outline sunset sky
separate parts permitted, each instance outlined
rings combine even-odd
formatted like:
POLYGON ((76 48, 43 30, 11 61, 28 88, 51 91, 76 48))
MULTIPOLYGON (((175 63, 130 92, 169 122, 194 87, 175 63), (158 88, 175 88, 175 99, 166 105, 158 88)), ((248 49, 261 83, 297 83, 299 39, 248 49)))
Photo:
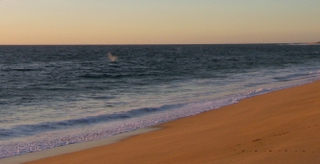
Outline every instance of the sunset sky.
POLYGON ((310 42, 320 41, 320 0, 160 0, 37 0, 0 0, 0 44, 212 44, 235 43, 265 43, 310 42))

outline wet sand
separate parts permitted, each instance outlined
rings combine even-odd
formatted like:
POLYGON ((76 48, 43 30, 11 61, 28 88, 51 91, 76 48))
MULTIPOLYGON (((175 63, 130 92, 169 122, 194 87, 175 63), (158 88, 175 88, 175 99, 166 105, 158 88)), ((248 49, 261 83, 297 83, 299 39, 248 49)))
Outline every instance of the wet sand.
POLYGON ((92 148, 29 162, 26 164, 46 164, 77 163, 82 164, 109 163, 116 164, 127 163, 152 164, 185 163, 224 163, 244 164, 257 163, 261 164, 306 163, 320 163, 320 81, 313 83, 260 95, 243 100, 236 104, 224 107, 197 115, 180 119, 167 123, 159 125, 161 129, 133 136, 118 142, 107 145, 103 143, 99 146, 92 148))

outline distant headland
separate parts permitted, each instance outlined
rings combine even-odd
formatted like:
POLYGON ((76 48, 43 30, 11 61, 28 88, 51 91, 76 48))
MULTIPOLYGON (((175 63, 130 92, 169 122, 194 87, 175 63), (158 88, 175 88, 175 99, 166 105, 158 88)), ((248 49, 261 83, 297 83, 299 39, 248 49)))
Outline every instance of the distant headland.
POLYGON ((320 44, 320 41, 316 42, 312 42, 306 44, 320 44))
POLYGON ((318 42, 303 42, 297 43, 299 42, 295 43, 287 43, 290 45, 320 45, 320 41, 318 42))
POLYGON ((320 45, 320 41, 316 42, 306 42, 294 43, 290 43, 293 45, 320 45))

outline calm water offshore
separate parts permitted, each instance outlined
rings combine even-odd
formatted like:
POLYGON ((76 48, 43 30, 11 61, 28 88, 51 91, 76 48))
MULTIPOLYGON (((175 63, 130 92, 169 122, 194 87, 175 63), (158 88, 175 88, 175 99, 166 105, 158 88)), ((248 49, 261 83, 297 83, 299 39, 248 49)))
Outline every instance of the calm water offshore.
POLYGON ((236 103, 241 99, 283 88, 304 84, 320 79, 320 45, 257 44, 255 45, 138 45, 114 46, 0 46, 0 158, 33 152, 64 145, 98 139, 188 116, 226 105, 236 103))

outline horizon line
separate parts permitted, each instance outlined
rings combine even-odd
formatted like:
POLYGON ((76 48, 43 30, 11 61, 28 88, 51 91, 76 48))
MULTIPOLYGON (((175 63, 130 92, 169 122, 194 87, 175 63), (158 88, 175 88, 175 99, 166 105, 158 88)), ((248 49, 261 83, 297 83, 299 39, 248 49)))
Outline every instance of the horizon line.
POLYGON ((0 46, 143 46, 162 45, 241 45, 260 44, 319 44, 320 42, 271 42, 265 43, 261 42, 263 43, 157 43, 143 44, 145 43, 137 44, 115 44, 0 44, 0 46))

